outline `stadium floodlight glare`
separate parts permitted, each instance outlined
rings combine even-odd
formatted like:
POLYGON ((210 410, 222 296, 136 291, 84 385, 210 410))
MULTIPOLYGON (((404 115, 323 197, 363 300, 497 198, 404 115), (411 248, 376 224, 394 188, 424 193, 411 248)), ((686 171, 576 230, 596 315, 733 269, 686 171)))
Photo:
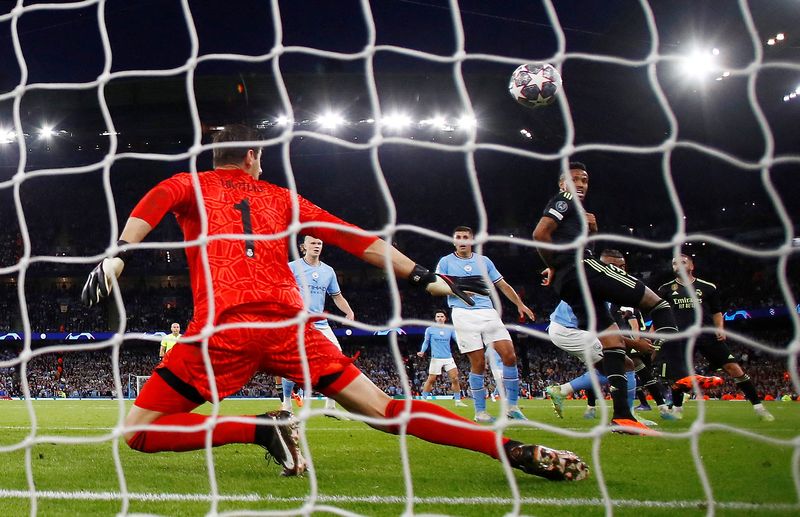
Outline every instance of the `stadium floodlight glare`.
POLYGON ((689 56, 685 57, 682 66, 684 73, 693 77, 702 79, 717 68, 715 57, 720 54, 718 49, 714 49, 710 52, 694 51, 689 56))
POLYGON ((381 121, 381 124, 389 129, 398 130, 403 129, 407 127, 412 124, 412 119, 408 115, 401 113, 394 113, 384 116, 381 121))
POLYGON ((447 124, 445 117, 440 115, 435 115, 431 117, 420 121, 420 125, 426 125, 439 130, 443 129, 447 124))
POLYGON ((281 126, 285 126, 289 123, 289 119, 286 115, 281 115, 276 118, 275 123, 276 125, 281 126))
POLYGON ((769 46, 775 45, 776 42, 774 38, 771 38, 767 40, 767 45, 771 45, 769 46))
POLYGON ((776 40, 779 41, 783 41, 785 38, 785 34, 783 33, 778 33, 775 37, 776 40))
POLYGON ((38 131, 39 135, 39 139, 50 139, 55 133, 52 127, 47 125, 42 126, 38 131))
POLYGON ((457 122, 457 126, 461 129, 466 130, 471 130, 477 127, 477 121, 475 117, 468 115, 464 115, 459 118, 457 122))
POLYGON ((16 133, 12 130, 0 129, 0 143, 7 144, 12 143, 16 137, 16 133))
POLYGON ((327 112, 322 115, 315 120, 323 129, 327 129, 331 130, 335 129, 346 122, 343 116, 337 113, 327 112))

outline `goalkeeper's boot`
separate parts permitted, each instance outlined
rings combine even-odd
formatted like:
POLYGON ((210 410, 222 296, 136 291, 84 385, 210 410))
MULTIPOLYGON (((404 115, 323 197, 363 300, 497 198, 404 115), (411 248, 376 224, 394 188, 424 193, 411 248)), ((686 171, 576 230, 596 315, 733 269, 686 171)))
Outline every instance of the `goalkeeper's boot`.
POLYGON ((282 476, 295 476, 302 475, 306 468, 306 463, 301 453, 298 442, 299 438, 296 421, 292 417, 291 413, 284 411, 273 411, 257 416, 257 420, 264 420, 268 423, 258 422, 256 428, 255 443, 266 450, 265 458, 268 462, 270 458, 283 467, 282 476))
POLYGON ((563 419, 563 410, 564 400, 567 398, 562 394, 560 386, 556 385, 557 386, 550 386, 545 389, 546 394, 550 397, 555 413, 558 417, 563 419))
POLYGON ((521 411, 519 406, 510 406, 507 413, 507 417, 512 420, 522 420, 527 421, 528 419, 521 411))
POLYGON ((775 418, 763 405, 759 404, 758 406, 754 406, 755 411, 760 420, 766 422, 774 422, 775 418))
POLYGON ((637 411, 651 411, 652 409, 652 407, 648 404, 641 404, 635 407, 636 412, 637 411))
POLYGON ((723 379, 716 376, 712 376, 692 375, 682 378, 675 382, 675 385, 686 390, 690 390, 693 388, 692 379, 695 379, 700 388, 705 390, 720 386, 724 383, 723 379))
POLYGON ((460 400, 455 400, 455 407, 469 407, 468 404, 467 404, 460 400))
POLYGON ((490 424, 495 422, 495 418, 484 411, 476 413, 474 420, 477 423, 483 423, 490 424))
POLYGON ((643 435, 652 436, 657 436, 661 433, 654 431, 639 421, 625 418, 616 418, 611 421, 612 432, 623 434, 643 435))
POLYGON ((589 475, 589 467, 575 454, 569 451, 551 449, 543 446, 535 445, 525 445, 510 440, 505 446, 510 465, 526 473, 552 480, 559 480, 576 481, 584 479, 589 475))
POLYGON ((589 405, 583 415, 584 420, 585 419, 595 419, 596 417, 596 407, 590 406, 589 405))

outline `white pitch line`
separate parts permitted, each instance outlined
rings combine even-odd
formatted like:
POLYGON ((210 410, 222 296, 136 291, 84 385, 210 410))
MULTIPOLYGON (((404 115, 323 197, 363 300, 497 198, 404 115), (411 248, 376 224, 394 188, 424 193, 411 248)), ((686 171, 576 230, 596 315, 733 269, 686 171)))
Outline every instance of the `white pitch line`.
MULTIPOLYGON (((202 502, 213 501, 304 503, 310 500, 311 496, 283 497, 254 494, 224 495, 213 497, 209 494, 141 493, 129 493, 126 497, 130 500, 153 502, 181 501, 202 502)), ((32 493, 27 491, 0 489, 0 498, 29 498, 65 500, 123 500, 122 494, 118 492, 100 492, 78 491, 73 492, 53 491, 39 491, 32 493)), ((514 503, 514 498, 488 497, 414 497, 415 504, 490 505, 509 505, 514 503)), ((704 500, 691 500, 657 501, 620 499, 611 501, 617 507, 684 509, 704 508, 708 502, 704 500)), ((342 496, 320 495, 314 499, 319 503, 361 503, 384 504, 403 504, 408 500, 403 496, 342 496)), ((604 500, 597 498, 543 498, 525 497, 520 499, 520 503, 526 505, 604 507, 604 500)), ((800 511, 800 503, 755 503, 734 501, 732 502, 716 502, 714 506, 719 509, 746 510, 800 511)))

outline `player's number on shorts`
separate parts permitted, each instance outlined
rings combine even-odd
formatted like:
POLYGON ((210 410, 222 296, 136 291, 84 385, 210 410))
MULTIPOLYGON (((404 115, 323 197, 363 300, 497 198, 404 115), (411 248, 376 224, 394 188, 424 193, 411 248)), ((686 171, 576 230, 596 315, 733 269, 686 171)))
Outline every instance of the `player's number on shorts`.
MULTIPOLYGON (((244 198, 238 203, 233 205, 236 210, 240 211, 242 220, 243 233, 248 235, 252 234, 252 226, 250 206, 248 198, 244 198)), ((245 250, 246 256, 251 258, 255 256, 255 244, 253 240, 246 239, 245 242, 245 250)))

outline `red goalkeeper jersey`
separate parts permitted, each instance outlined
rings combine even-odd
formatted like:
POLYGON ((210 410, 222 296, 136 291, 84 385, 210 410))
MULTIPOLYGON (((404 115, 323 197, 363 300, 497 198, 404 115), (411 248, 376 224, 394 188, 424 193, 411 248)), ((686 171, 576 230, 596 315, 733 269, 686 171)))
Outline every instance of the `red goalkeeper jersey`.
MULTIPOLYGON (((245 304, 261 304, 276 312, 294 315, 304 307, 301 295, 288 263, 288 228, 292 221, 292 191, 254 178, 241 169, 217 169, 198 174, 204 209, 208 222, 208 239, 207 250, 213 299, 214 325, 222 313, 245 304), (248 235, 271 236, 268 240, 247 239, 248 235), (218 237, 226 234, 245 234, 240 238, 218 237)), ((198 239, 201 231, 200 211, 190 173, 180 173, 160 183, 143 197, 131 214, 155 227, 168 211, 173 211, 187 241, 198 239)), ((341 228, 313 227, 303 231, 358 256, 378 238, 342 231, 342 227, 357 228, 297 195, 300 222, 322 222, 339 224, 341 228)), ((206 322, 210 301, 200 246, 188 246, 186 250, 194 301, 193 327, 199 330, 206 322)))

